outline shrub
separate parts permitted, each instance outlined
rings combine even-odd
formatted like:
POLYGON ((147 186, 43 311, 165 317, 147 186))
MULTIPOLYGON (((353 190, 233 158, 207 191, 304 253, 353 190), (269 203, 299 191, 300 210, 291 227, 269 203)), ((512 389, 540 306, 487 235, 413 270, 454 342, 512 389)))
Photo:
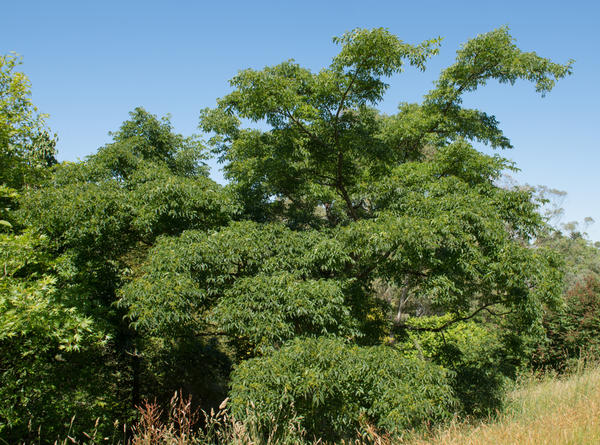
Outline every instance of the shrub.
POLYGON ((545 340, 538 344, 532 358, 534 369, 550 368, 559 371, 565 371, 583 355, 595 357, 600 357, 600 280, 591 274, 576 283, 565 293, 565 305, 557 311, 547 310, 543 320, 546 336, 545 340))
POLYGON ((411 356, 422 356, 447 369, 452 371, 449 381, 460 404, 460 408, 463 413, 476 416, 485 416, 500 408, 504 397, 504 388, 508 377, 513 377, 520 362, 517 354, 512 354, 511 348, 500 334, 476 322, 460 322, 441 332, 425 332, 411 333, 409 341, 404 345, 411 356))
POLYGON ((271 355, 242 362, 232 375, 231 404, 233 415, 240 420, 250 415, 258 419, 259 427, 266 436, 273 419, 282 424, 292 418, 299 418, 308 435, 330 440, 354 437, 359 426, 369 424, 389 433, 400 433, 404 430, 438 422, 451 417, 456 402, 448 380, 448 372, 441 367, 416 358, 408 358, 390 346, 359 347, 350 345, 339 339, 323 337, 308 339, 296 339, 271 355))

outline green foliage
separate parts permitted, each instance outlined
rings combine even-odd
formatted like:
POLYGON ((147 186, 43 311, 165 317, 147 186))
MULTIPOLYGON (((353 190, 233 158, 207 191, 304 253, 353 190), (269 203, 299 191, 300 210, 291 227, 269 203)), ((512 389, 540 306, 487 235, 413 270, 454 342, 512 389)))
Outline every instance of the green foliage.
POLYGON ((138 329, 162 335, 190 331, 228 334, 237 347, 240 354, 253 354, 264 348, 277 346, 296 336, 336 333, 340 335, 358 335, 359 316, 365 323, 365 308, 352 307, 352 288, 354 283, 344 278, 343 271, 350 259, 344 251, 341 242, 317 232, 295 232, 280 224, 262 225, 248 221, 235 223, 213 233, 186 231, 178 238, 161 238, 149 254, 149 260, 140 277, 123 288, 121 304, 129 308, 129 315, 138 329))
MULTIPOLYGON (((225 173, 247 197, 262 198, 264 205, 274 196, 291 200, 294 209, 305 208, 304 221, 310 221, 315 205, 326 206, 331 224, 344 216, 356 219, 369 209, 361 188, 385 178, 392 168, 409 160, 422 160, 426 146, 442 147, 461 138, 480 141, 501 147, 511 146, 493 117, 477 110, 467 110, 460 107, 461 95, 493 79, 511 83, 519 78, 535 81, 539 92, 551 90, 554 80, 570 73, 570 65, 559 65, 530 53, 523 53, 514 46, 506 29, 500 29, 473 39, 458 52, 456 64, 443 72, 435 88, 426 96, 422 105, 402 105, 398 114, 390 117, 382 116, 371 106, 380 101, 387 87, 382 78, 400 70, 403 57, 422 69, 426 59, 434 53, 435 40, 415 46, 405 44, 383 29, 358 30, 336 40, 344 46, 329 67, 315 74, 290 61, 260 71, 244 70, 230 81, 235 91, 218 101, 218 108, 201 112, 201 125, 204 130, 216 132, 211 144, 226 162, 225 173), (264 119, 272 128, 266 131, 239 128, 239 122, 243 117, 255 121, 264 119)), ((275 214, 283 211, 274 203, 270 208, 275 214)), ((256 209, 257 203, 245 203, 256 209)))
POLYGON ((160 233, 177 233, 190 228, 208 228, 225 223, 233 211, 231 203, 216 184, 206 177, 206 172, 200 161, 201 147, 196 140, 172 134, 169 120, 160 120, 139 108, 131 113, 131 120, 124 123, 120 131, 113 134, 114 142, 102 148, 83 163, 60 165, 43 190, 29 194, 25 203, 28 218, 38 223, 50 237, 59 241, 61 248, 93 249, 95 254, 119 254, 140 239, 149 242, 160 233))
POLYGON ((40 253, 46 241, 26 231, 23 235, 0 234, 0 248, 3 274, 0 279, 0 398, 2 402, 0 410, 0 436, 13 443, 27 438, 31 439, 38 434, 38 426, 44 429, 43 437, 56 438, 70 422, 73 414, 77 413, 77 420, 72 431, 92 426, 98 416, 109 421, 107 405, 114 403, 109 392, 101 393, 112 385, 106 374, 98 372, 96 361, 105 355, 105 350, 110 339, 92 319, 67 302, 56 284, 56 279, 46 274, 49 258, 40 253))
POLYGON ((13 224, 9 221, 11 218, 10 212, 11 208, 14 204, 14 202, 19 195, 18 195, 17 191, 1 183, 0 188, 0 232, 4 232, 9 231, 13 228, 13 224))
MULTIPOLYGON (((461 107, 461 96, 492 80, 510 84, 520 79, 534 82, 539 93, 549 92, 556 80, 569 74, 572 68, 517 49, 505 28, 474 38, 458 51, 455 65, 445 70, 421 104, 401 104, 398 115, 383 116, 374 108, 388 88, 384 78, 401 71, 404 61, 423 70, 426 59, 437 52, 438 39, 410 46, 383 29, 353 31, 335 40, 342 48, 330 65, 315 74, 292 61, 259 70, 244 70, 231 80, 232 92, 201 113, 200 128, 213 134, 209 142, 223 163, 231 194, 241 204, 240 221, 215 230, 187 231, 177 237, 159 238, 140 274, 122 289, 120 301, 138 331, 159 336, 181 335, 224 336, 235 349, 238 364, 232 391, 253 391, 236 403, 242 414, 251 399, 262 413, 277 417, 292 401, 315 433, 326 420, 332 438, 358 420, 359 412, 334 380, 351 374, 355 356, 369 363, 380 349, 355 348, 382 344, 386 335, 391 343, 401 341, 411 332, 442 332, 452 328, 450 347, 444 348, 428 338, 429 358, 456 371, 451 381, 466 412, 482 414, 497 406, 504 376, 515 370, 514 352, 485 328, 455 324, 466 320, 486 324, 493 315, 503 314, 515 340, 539 329, 543 306, 556 307, 560 301, 560 259, 549 250, 531 245, 545 227, 531 190, 499 187, 497 183, 504 170, 515 167, 502 157, 485 155, 472 148, 474 140, 504 149, 512 146, 492 115, 461 107), (322 354, 332 377, 315 385, 335 402, 324 415, 319 399, 302 399, 309 391, 291 377, 288 389, 279 375, 309 376, 312 360, 320 364, 316 345, 329 341, 334 351, 322 354), (384 300, 376 291, 378 285, 398 290, 384 300), (267 123, 259 129, 241 127, 244 120, 267 123), (330 334, 339 340, 323 340, 330 334), (479 378, 484 391, 477 392, 479 378), (478 346, 470 352, 470 341, 478 346)), ((432 418, 422 413, 410 419, 386 423, 385 407, 370 419, 389 431, 432 418)), ((393 383, 395 370, 392 359, 383 359, 378 370, 393 383)))
POLYGON ((217 227, 228 221, 234 210, 230 201, 217 184, 208 179, 198 159, 192 163, 188 153, 201 150, 195 142, 172 133, 168 120, 159 120, 142 109, 136 109, 114 136, 114 141, 81 163, 59 165, 44 187, 29 191, 22 200, 21 218, 48 237, 53 253, 63 257, 60 274, 78 288, 77 292, 91 292, 106 310, 115 299, 114 294, 125 273, 135 273, 141 257, 157 236, 163 233, 179 233, 185 229, 217 227))
MULTIPOLYGON (((504 391, 508 379, 515 377, 517 370, 524 360, 522 342, 517 341, 506 327, 490 325, 486 325, 480 322, 469 321, 457 323, 439 332, 416 331, 410 332, 406 339, 399 345, 410 357, 420 357, 431 361, 451 371, 449 382, 460 404, 460 412, 472 416, 488 416, 501 408, 504 400, 504 391)), ((423 327, 435 323, 443 324, 449 321, 449 316, 418 320, 423 327)))
POLYGON ((287 340, 298 336, 334 333, 345 336, 352 335, 352 322, 349 309, 345 303, 344 290, 338 281, 322 279, 302 279, 294 273, 284 272, 273 275, 257 275, 236 280, 233 286, 224 293, 212 316, 223 330, 237 336, 247 338, 248 342, 260 348, 278 347, 287 340))
POLYGON ((47 116, 39 113, 31 101, 30 83, 26 75, 16 70, 21 61, 20 57, 13 53, 5 56, 0 55, 0 184, 4 184, 17 189, 28 183, 37 182, 43 173, 42 168, 56 163, 55 152, 56 136, 50 136, 44 122, 47 116))
POLYGON ((232 376, 231 403, 233 416, 242 419, 251 413, 264 421, 261 426, 265 434, 271 426, 268 420, 271 415, 281 424, 298 415, 309 436, 320 437, 329 440, 355 437, 356 429, 368 423, 389 432, 400 433, 405 429, 422 427, 427 423, 433 423, 452 417, 455 400, 447 379, 448 374, 443 368, 418 359, 404 357, 401 353, 388 346, 361 347, 350 345, 339 339, 323 337, 318 339, 296 339, 267 357, 248 360, 237 367, 232 376))
MULTIPOLYGON (((164 359, 167 354, 180 358, 203 351, 203 344, 187 345, 187 340, 157 343, 139 337, 128 325, 122 310, 114 305, 118 288, 137 273, 156 237, 165 234, 177 234, 187 229, 205 229, 225 224, 236 211, 233 203, 217 184, 206 177, 199 140, 173 134, 168 119, 159 120, 142 109, 136 109, 113 137, 115 141, 102 148, 83 162, 62 164, 55 167, 51 175, 38 188, 25 190, 19 200, 20 208, 11 214, 20 227, 30 227, 27 232, 44 240, 35 247, 35 255, 45 258, 44 274, 51 278, 57 291, 55 299, 50 299, 45 310, 49 315, 54 310, 77 315, 74 321, 89 322, 111 339, 93 350, 90 346, 68 362, 78 366, 47 367, 45 380, 70 381, 72 386, 61 391, 75 402, 64 404, 59 418, 43 417, 44 404, 36 404, 30 411, 29 417, 39 415, 44 432, 42 437, 51 441, 54 428, 60 431, 63 417, 69 419, 75 414, 83 426, 90 418, 77 404, 83 404, 96 416, 129 422, 135 404, 140 403, 142 396, 162 396, 192 379, 189 374, 172 372, 169 377, 164 377, 164 367, 172 367, 172 361, 164 359), (73 395, 89 393, 88 381, 94 391, 83 398, 73 395), (150 364, 144 354, 156 361, 150 364), (170 379, 181 379, 177 385, 170 379)), ((35 384, 17 378, 8 387, 26 394, 35 389, 35 384)), ((35 262, 28 260, 18 273, 28 279, 35 279, 35 262)), ((7 265, 18 260, 20 253, 14 248, 7 256, 7 265)), ((228 363, 217 352, 208 355, 218 362, 228 363)), ((40 359, 52 364, 52 359, 41 354, 40 359)), ((13 347, 16 340, 12 338, 6 341, 13 347)), ((211 387, 196 382, 194 387, 211 387)), ((57 407, 61 399, 56 397, 57 407)))
POLYGON ((383 30, 358 30, 336 40, 343 48, 330 66, 315 74, 289 61, 260 71, 244 70, 230 82, 236 90, 219 101, 216 110, 204 110, 201 117, 202 128, 216 133, 211 142, 216 152, 220 153, 233 189, 244 203, 246 214, 261 221, 278 220, 295 229, 335 228, 353 262, 346 273, 368 284, 377 277, 399 287, 405 287, 431 311, 454 313, 457 320, 482 307, 497 306, 518 307, 523 328, 539 320, 541 304, 557 305, 555 259, 547 252, 526 247, 544 225, 529 191, 499 188, 495 182, 510 163, 498 156, 485 156, 471 147, 473 139, 498 147, 510 147, 493 117, 476 110, 461 109, 461 95, 493 79, 511 84, 518 79, 534 81, 539 92, 549 91, 555 80, 570 73, 570 64, 560 65, 517 49, 505 28, 474 38, 458 51, 455 65, 442 72, 439 80, 421 105, 402 105, 397 116, 382 116, 371 106, 378 102, 387 87, 382 78, 400 70, 403 57, 422 69, 424 61, 434 52, 435 40, 410 47, 383 30), (268 130, 242 129, 239 124, 242 119, 265 120, 272 127, 268 130))
POLYGON ((99 367, 99 362, 106 362, 110 338, 104 330, 102 323, 98 323, 74 302, 53 273, 56 263, 49 248, 54 240, 26 227, 16 213, 25 187, 37 186, 49 176, 49 166, 55 163, 55 139, 50 137, 44 123, 45 115, 39 114, 30 99, 30 85, 26 76, 16 70, 20 60, 16 55, 0 56, 0 334, 0 435, 6 442, 15 443, 43 438, 49 441, 58 438, 73 421, 72 416, 77 413, 77 421, 72 424, 72 433, 77 434, 84 428, 90 428, 98 418, 107 425, 115 404, 114 387, 109 374, 99 367))
POLYGON ((437 83, 436 88, 428 97, 428 101, 445 104, 459 100, 461 93, 475 90, 489 79, 495 79, 499 82, 514 84, 519 78, 535 83, 535 90, 543 95, 551 90, 555 85, 555 81, 564 77, 572 72, 573 59, 565 65, 561 65, 540 57, 534 52, 523 52, 515 44, 506 26, 493 31, 480 35, 464 44, 457 52, 457 59, 455 64, 444 70, 437 83))
MULTIPOLYGON (((589 277, 600 279, 600 246, 586 239, 585 235, 577 231, 568 232, 564 234, 559 231, 552 230, 547 235, 538 239, 537 244, 556 251, 563 259, 565 269, 564 286, 567 291, 578 283, 589 277)), ((568 223, 567 225, 576 227, 578 223, 568 223)))
POLYGON ((151 240, 158 234, 178 234, 184 229, 202 229, 216 227, 226 224, 235 210, 231 201, 213 181, 203 176, 192 177, 173 175, 167 168, 147 167, 135 174, 132 179, 133 186, 129 199, 134 210, 134 217, 132 223, 133 229, 139 232, 144 239, 151 240))
POLYGON ((514 241, 516 237, 526 239, 536 233, 542 222, 528 192, 502 189, 493 184, 505 163, 500 159, 482 155, 461 141, 440 149, 428 162, 408 162, 394 169, 389 176, 373 185, 369 200, 377 210, 373 217, 350 224, 343 229, 354 256, 360 257, 367 267, 373 267, 380 278, 405 288, 413 299, 419 299, 437 314, 441 311, 455 313, 455 320, 466 316, 477 307, 500 305, 520 307, 521 326, 529 326, 540 313, 536 309, 542 302, 556 306, 559 292, 555 285, 561 280, 554 267, 557 261, 553 253, 542 249, 529 249, 514 241))
POLYGON ((600 330, 600 281, 597 277, 590 275, 575 283, 565 294, 565 305, 557 310, 548 310, 545 314, 543 324, 545 329, 546 339, 538 344, 532 358, 532 365, 537 368, 551 368, 561 372, 567 370, 582 357, 594 359, 600 356, 600 338, 598 334, 600 330))
MULTIPOLYGON (((462 107, 462 95, 494 79, 504 84, 527 79, 543 95, 572 68, 517 49, 505 27, 469 40, 420 104, 401 104, 397 115, 385 116, 375 108, 388 88, 386 79, 408 64, 422 70, 428 58, 436 54, 439 38, 410 46, 384 29, 354 30, 334 40, 342 47, 329 66, 314 74, 291 60, 262 70, 245 69, 231 80, 232 92, 201 113, 200 128, 212 133, 208 144, 223 163, 230 185, 222 188, 207 177, 205 150, 199 138, 174 134, 168 118, 160 119, 137 107, 108 144, 82 162, 61 164, 36 179, 38 186, 21 188, 29 179, 15 179, 2 169, 0 204, 5 267, 2 323, 8 327, 0 345, 12 361, 2 369, 7 401, 18 394, 26 411, 4 409, 13 431, 22 431, 27 418, 39 418, 44 440, 52 440, 66 418, 77 412, 87 422, 95 413, 125 421, 143 397, 165 400, 178 387, 211 405, 223 395, 232 364, 231 397, 236 417, 256 417, 265 436, 273 419, 287 426, 298 419, 310 434, 334 439, 353 437, 356 428, 367 423, 392 433, 445 420, 457 409, 480 415, 496 407, 503 379, 515 367, 514 346, 540 326, 544 307, 554 309, 560 304, 561 262, 553 251, 534 244, 545 232, 533 190, 499 187, 498 178, 514 165, 502 157, 483 155, 471 146, 476 141, 500 148, 512 147, 492 114, 462 107), (262 123, 258 129, 241 127, 246 120, 262 123), (55 389, 69 400, 49 399, 55 389), (59 378, 73 382, 66 389, 59 378)), ((1 121, 1 155, 29 167, 49 153, 35 137, 43 122, 28 101, 28 84, 24 77, 13 73, 17 59, 3 58, 3 107, 16 111, 17 121, 1 121)))
MULTIPOLYGON (((586 239, 585 234, 577 231, 578 223, 569 223, 562 226, 567 230, 566 234, 550 227, 546 233, 536 241, 538 245, 554 250, 563 260, 565 273, 561 288, 563 296, 563 304, 557 307, 544 307, 543 325, 545 337, 535 343, 531 363, 536 368, 551 368, 558 371, 568 370, 581 356, 594 359, 600 355, 598 331, 600 292, 600 252, 599 245, 586 239)), ((560 214, 560 209, 551 212, 560 214)), ((556 194, 561 192, 549 191, 556 194)))

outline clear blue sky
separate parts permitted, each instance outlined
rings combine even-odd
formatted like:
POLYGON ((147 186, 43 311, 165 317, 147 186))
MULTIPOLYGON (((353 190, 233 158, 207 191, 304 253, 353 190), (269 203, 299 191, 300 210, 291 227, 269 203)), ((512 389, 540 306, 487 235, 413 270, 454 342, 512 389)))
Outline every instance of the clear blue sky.
MULTIPOLYGON (((4 1, 1 8, 0 53, 15 51, 25 57, 22 69, 32 80, 34 104, 50 116, 49 125, 59 136, 59 158, 66 161, 84 157, 109 141, 108 131, 115 130, 136 105, 160 116, 170 112, 176 130, 186 135, 197 132, 199 109, 215 105, 215 99, 229 92, 228 81, 240 68, 259 68, 291 58, 317 71, 338 51, 331 38, 355 27, 386 27, 409 43, 439 36, 444 37, 441 54, 432 60, 425 74, 409 71, 391 80, 392 87, 380 109, 391 114, 400 101, 419 101, 443 67, 451 63, 459 44, 476 35, 507 24, 520 47, 562 63, 575 58, 574 75, 560 83, 546 98, 539 98, 532 86, 521 82, 513 87, 491 84, 467 97, 465 103, 495 115, 516 149, 502 153, 516 162, 522 171, 515 177, 521 182, 545 185, 567 191, 565 222, 590 216, 598 221, 588 229, 591 239, 600 240, 600 145, 597 133, 600 126, 600 40, 597 29, 600 18, 600 5, 594 1, 400 1, 209 1, 32 1, 4 1)), ((215 166, 213 177, 221 178, 215 166)))

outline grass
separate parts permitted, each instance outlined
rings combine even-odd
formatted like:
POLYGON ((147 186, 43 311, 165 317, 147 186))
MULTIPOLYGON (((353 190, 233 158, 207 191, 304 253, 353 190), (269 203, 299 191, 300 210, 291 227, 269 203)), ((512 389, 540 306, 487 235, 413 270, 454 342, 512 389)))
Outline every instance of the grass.
POLYGON ((503 444, 536 445, 587 444, 600 443, 600 367, 585 366, 570 375, 562 377, 549 376, 537 377, 531 376, 523 381, 508 395, 509 399, 505 411, 495 419, 475 424, 457 421, 426 438, 412 440, 410 445, 446 445, 459 444, 464 445, 503 444))

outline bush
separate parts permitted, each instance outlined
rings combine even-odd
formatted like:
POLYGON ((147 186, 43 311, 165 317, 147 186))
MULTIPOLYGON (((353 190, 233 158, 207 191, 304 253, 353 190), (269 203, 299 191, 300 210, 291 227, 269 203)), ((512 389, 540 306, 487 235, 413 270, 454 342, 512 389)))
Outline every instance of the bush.
POLYGON ((500 408, 504 397, 505 384, 508 377, 514 377, 520 361, 517 354, 510 353, 512 349, 498 333, 476 322, 461 322, 450 327, 443 332, 425 332, 411 333, 410 338, 405 346, 411 355, 416 356, 420 355, 451 371, 450 383, 460 404, 461 411, 467 415, 485 416, 500 408))
POLYGON ((64 306, 57 301, 57 291, 51 278, 45 277, 35 282, 20 282, 13 278, 0 277, 0 401, 0 437, 8 443, 28 442, 36 438, 50 442, 69 429, 74 436, 84 429, 90 429, 97 419, 107 423, 118 411, 119 404, 108 372, 102 368, 110 358, 106 352, 107 336, 88 318, 83 316, 73 307, 64 306))
POLYGON ((560 372, 565 371, 583 355, 596 358, 600 357, 600 280, 591 274, 576 283, 565 293, 565 305, 557 311, 547 310, 543 320, 546 336, 545 340, 538 345, 533 355, 532 360, 533 367, 539 369, 550 368, 560 372))
POLYGON ((321 337, 310 339, 296 339, 271 355, 242 362, 232 375, 231 406, 234 417, 241 419, 250 416, 259 419, 259 429, 267 435, 274 419, 280 424, 299 417, 307 435, 329 440, 355 437, 357 427, 368 424, 390 433, 401 433, 403 429, 416 428, 452 417, 455 401, 448 379, 448 372, 441 367, 416 358, 407 358, 390 346, 361 347, 350 345, 339 339, 321 337))

